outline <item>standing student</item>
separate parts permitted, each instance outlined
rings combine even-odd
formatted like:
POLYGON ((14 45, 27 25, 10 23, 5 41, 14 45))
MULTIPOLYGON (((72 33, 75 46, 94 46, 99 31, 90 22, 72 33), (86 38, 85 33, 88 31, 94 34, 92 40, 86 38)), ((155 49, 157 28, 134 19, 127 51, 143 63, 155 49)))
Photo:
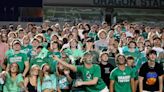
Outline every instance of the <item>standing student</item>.
POLYGON ((22 73, 22 76, 25 77, 29 69, 29 61, 27 59, 27 55, 23 53, 19 52, 21 51, 21 42, 17 40, 14 40, 12 44, 13 50, 14 50, 14 54, 8 57, 7 59, 8 63, 7 61, 8 65, 7 63, 7 69, 9 69, 9 65, 15 62, 18 64, 19 68, 19 72, 22 73))
POLYGON ((58 82, 58 87, 59 87, 58 91, 61 92, 70 92, 70 85, 73 80, 72 79, 70 75, 71 75, 70 72, 71 71, 59 63, 58 64, 57 70, 58 82))
POLYGON ((42 72, 40 72, 37 84, 38 85, 37 88, 37 92, 53 92, 57 91, 57 78, 55 74, 50 74, 50 66, 48 64, 44 64, 44 66, 43 64, 41 68, 42 72))
POLYGON ((131 56, 129 56, 126 58, 127 62, 127 66, 131 67, 134 75, 134 90, 137 91, 138 89, 137 90, 138 84, 138 67, 134 65, 136 64, 133 62, 135 62, 133 57, 131 56))
POLYGON ((7 44, 3 42, 2 41, 2 34, 0 34, 0 53, 1 51, 0 56, 0 67, 3 69, 7 68, 6 67, 4 63, 5 63, 5 54, 9 48, 7 44))
POLYGON ((12 63, 9 68, 9 71, 7 72, 5 71, 0 74, 2 78, 3 76, 5 80, 5 81, 3 89, 3 92, 22 92, 23 91, 28 92, 24 85, 23 78, 22 74, 20 73, 19 72, 19 65, 16 63, 12 63))
POLYGON ((100 65, 99 63, 101 70, 101 75, 103 80, 106 84, 107 86, 110 82, 110 81, 109 77, 111 72, 114 68, 115 67, 108 62, 109 58, 109 56, 107 52, 102 52, 100 55, 100 65))
POLYGON ((27 76, 24 80, 24 84, 28 91, 29 92, 37 92, 37 81, 39 73, 40 67, 37 65, 32 65, 31 70, 30 68, 29 76, 27 76))
POLYGON ((140 92, 146 92, 150 91, 153 92, 151 91, 156 92, 164 92, 162 91, 163 89, 163 79, 162 77, 164 72, 163 71, 163 67, 159 64, 156 62, 155 61, 157 57, 157 54, 155 50, 150 50, 149 53, 147 53, 148 62, 144 63, 141 67, 139 73, 139 88, 140 92))
POLYGON ((86 52, 84 55, 82 60, 84 64, 79 66, 75 66, 67 63, 61 60, 55 56, 54 55, 54 59, 64 66, 69 68, 71 70, 75 72, 79 72, 82 73, 82 81, 78 81, 75 83, 77 87, 78 86, 85 86, 87 92, 109 92, 108 88, 107 87, 101 77, 101 71, 100 66, 96 64, 92 64, 92 54, 90 52, 86 52))
POLYGON ((127 66, 125 66, 126 62, 126 59, 124 55, 118 54, 116 57, 116 62, 118 66, 113 70, 112 71, 110 75, 110 92, 135 92, 134 89, 134 76, 131 68, 127 66))

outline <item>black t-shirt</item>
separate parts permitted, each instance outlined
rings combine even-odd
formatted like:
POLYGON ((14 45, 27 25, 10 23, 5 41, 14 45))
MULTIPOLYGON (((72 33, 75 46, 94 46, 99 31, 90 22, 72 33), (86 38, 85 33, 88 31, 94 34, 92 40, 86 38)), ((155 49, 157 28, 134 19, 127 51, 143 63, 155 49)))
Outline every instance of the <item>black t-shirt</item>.
POLYGON ((111 72, 114 68, 114 66, 113 66, 109 63, 106 65, 104 65, 100 63, 101 72, 101 76, 103 80, 106 84, 108 86, 110 82, 110 81, 109 77, 111 72))
POLYGON ((159 89, 159 81, 158 77, 162 75, 163 73, 163 67, 159 64, 155 62, 155 67, 153 67, 153 68, 148 66, 148 62, 144 63, 140 69, 139 76, 144 77, 143 82, 143 90, 152 91, 158 91, 159 89))

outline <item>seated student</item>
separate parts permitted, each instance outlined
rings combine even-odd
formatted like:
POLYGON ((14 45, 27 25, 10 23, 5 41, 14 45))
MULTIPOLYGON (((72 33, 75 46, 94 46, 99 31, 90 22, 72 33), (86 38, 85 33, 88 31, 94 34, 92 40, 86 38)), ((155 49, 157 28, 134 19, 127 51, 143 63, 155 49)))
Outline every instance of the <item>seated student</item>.
POLYGON ((57 78, 55 74, 50 74, 50 66, 47 64, 43 64, 41 68, 42 71, 40 72, 38 80, 37 92, 52 92, 57 91, 57 78))
POLYGON ((135 92, 134 89, 134 75, 131 68, 127 66, 125 66, 126 62, 126 59, 124 55, 118 54, 116 57, 116 62, 118 66, 114 69, 112 71, 110 75, 110 92, 135 92))
POLYGON ((102 52, 100 55, 100 65, 99 63, 101 70, 101 74, 103 81, 107 84, 105 85, 109 85, 110 81, 109 77, 111 72, 114 68, 114 66, 109 63, 108 60, 109 56, 107 52, 102 52))
POLYGON ((29 92, 37 92, 37 81, 39 73, 40 67, 37 65, 32 65, 31 70, 30 68, 29 76, 24 79, 24 84, 28 91, 29 92))
POLYGON ((9 68, 9 72, 7 72, 5 71, 0 74, 2 79, 3 77, 5 80, 4 87, 3 88, 3 92, 19 92, 23 91, 28 92, 28 91, 25 87, 24 85, 23 78, 22 74, 18 73, 19 71, 19 67, 17 63, 14 63, 10 64, 9 68))
POLYGON ((71 70, 75 72, 79 72, 82 73, 82 78, 84 78, 80 81, 78 81, 74 84, 77 86, 85 86, 87 92, 109 92, 109 91, 106 85, 102 79, 101 76, 101 71, 100 66, 96 64, 92 64, 92 54, 90 52, 86 52, 83 57, 82 61, 84 64, 85 65, 76 66, 69 64, 61 60, 56 56, 54 56, 54 59, 64 66, 69 68, 71 70))

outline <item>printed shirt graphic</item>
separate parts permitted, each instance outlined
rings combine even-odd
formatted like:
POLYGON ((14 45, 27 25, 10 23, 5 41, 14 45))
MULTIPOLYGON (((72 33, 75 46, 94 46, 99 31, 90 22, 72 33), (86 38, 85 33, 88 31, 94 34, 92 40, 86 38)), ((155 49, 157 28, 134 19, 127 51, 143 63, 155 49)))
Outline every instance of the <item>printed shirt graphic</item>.
POLYGON ((132 77, 133 79, 134 77, 134 73, 132 72, 132 68, 128 67, 126 67, 124 71, 122 71, 117 67, 113 70, 112 71, 110 75, 110 79, 115 81, 114 84, 114 88, 115 92, 132 92, 131 87, 130 81, 132 77))
POLYGON ((58 84, 60 89, 70 88, 69 87, 69 83, 66 76, 61 76, 57 79, 59 79, 58 82, 59 80, 58 84))
POLYGON ((89 80, 93 79, 91 74, 88 70, 86 73, 86 77, 87 79, 85 80, 89 80))
POLYGON ((161 65, 156 62, 155 63, 155 67, 150 67, 148 66, 148 62, 144 63, 141 67, 139 72, 139 76, 144 78, 143 81, 143 90, 150 91, 158 91, 159 89, 159 81, 158 77, 162 75, 163 73, 163 69, 161 65))
POLYGON ((100 90, 104 89, 106 85, 105 84, 101 77, 101 73, 100 66, 96 64, 92 64, 94 65, 90 68, 89 69, 84 66, 85 65, 79 66, 77 66, 77 72, 83 73, 82 74, 83 81, 88 81, 93 80, 94 77, 97 77, 98 79, 98 80, 97 84, 90 86, 86 86, 86 88, 87 92, 100 92, 100 90))
POLYGON ((27 61, 27 55, 23 53, 17 53, 19 54, 15 54, 11 56, 9 56, 7 60, 9 64, 11 64, 15 62, 19 65, 19 70, 21 74, 24 70, 24 66, 25 68, 24 63, 25 62, 27 61))
POLYGON ((30 68, 32 65, 36 65, 35 64, 40 66, 40 68, 43 64, 47 63, 45 59, 37 58, 35 58, 31 60, 30 63, 30 68))
POLYGON ((147 78, 146 83, 148 85, 154 85, 156 82, 158 76, 156 72, 148 72, 146 75, 146 80, 147 78))
POLYGON ((100 64, 101 70, 101 74, 102 78, 106 84, 107 85, 109 85, 110 81, 109 77, 111 72, 114 68, 109 62, 107 65, 104 65, 100 63, 99 66, 100 64))

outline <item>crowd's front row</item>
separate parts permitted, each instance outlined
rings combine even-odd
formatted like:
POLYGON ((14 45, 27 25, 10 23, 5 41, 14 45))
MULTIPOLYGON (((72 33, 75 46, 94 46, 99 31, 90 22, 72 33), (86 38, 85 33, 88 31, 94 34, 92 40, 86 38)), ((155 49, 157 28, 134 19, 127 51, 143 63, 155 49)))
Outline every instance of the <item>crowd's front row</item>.
MULTIPOLYGON (((0 75, 0 83, 5 85, 3 87, 3 92, 16 92, 69 92, 75 88, 81 87, 82 88, 81 92, 135 92, 137 91, 142 92, 163 92, 163 69, 161 65, 156 62, 155 61, 157 56, 156 51, 152 50, 149 50, 151 51, 147 54, 148 62, 144 63, 138 71, 137 68, 133 66, 134 64, 134 58, 132 57, 127 57, 127 59, 124 55, 118 54, 116 57, 115 61, 117 65, 117 67, 113 69, 113 66, 109 67, 107 62, 102 62, 98 65, 99 64, 93 64, 92 62, 93 56, 90 52, 86 52, 82 58, 82 65, 74 66, 76 65, 69 64, 66 62, 60 59, 56 56, 53 56, 53 59, 58 62, 57 68, 56 69, 56 73, 52 74, 51 72, 50 74, 50 65, 46 64, 43 64, 41 68, 37 65, 33 65, 30 69, 29 74, 30 75, 24 78, 23 77, 21 73, 19 73, 19 65, 16 63, 11 63, 8 71, 3 71, 0 75), (109 72, 111 76, 107 76, 102 73, 109 72), (72 77, 73 76, 79 76, 76 80, 75 82, 72 77), (102 71, 102 67, 106 67, 104 71, 102 71), (72 87, 70 87, 70 84, 72 84, 72 87), (83 88, 84 86, 85 90, 83 88), (107 79, 104 78, 109 78, 107 79)), ((74 92, 80 92, 78 89, 78 91, 74 90, 74 92)))

